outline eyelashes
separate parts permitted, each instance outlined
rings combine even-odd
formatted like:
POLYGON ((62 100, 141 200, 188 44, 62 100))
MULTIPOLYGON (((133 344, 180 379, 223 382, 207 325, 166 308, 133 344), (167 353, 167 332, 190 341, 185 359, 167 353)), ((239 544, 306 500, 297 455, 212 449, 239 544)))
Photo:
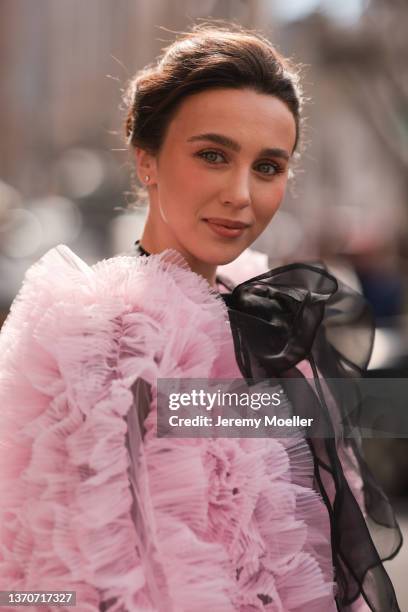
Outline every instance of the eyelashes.
POLYGON ((265 172, 261 171, 261 173, 270 176, 284 172, 284 168, 283 168, 278 164, 274 162, 266 161, 264 161, 257 164, 258 169, 259 168, 264 167, 269 167, 273 169, 273 172, 265 172))
MULTIPOLYGON (((286 170, 278 163, 274 161, 266 160, 261 160, 253 167, 261 174, 267 177, 282 173, 286 170), (271 171, 267 171, 268 167, 271 171)), ((206 149, 194 154, 198 157, 205 160, 208 163, 212 165, 219 165, 227 162, 225 155, 221 152, 214 149, 206 149)))
POLYGON ((215 161, 214 157, 217 157, 222 158, 223 161, 226 161, 224 155, 221 153, 217 151, 211 150, 205 150, 198 153, 197 154, 198 156, 212 164, 220 163, 215 161))

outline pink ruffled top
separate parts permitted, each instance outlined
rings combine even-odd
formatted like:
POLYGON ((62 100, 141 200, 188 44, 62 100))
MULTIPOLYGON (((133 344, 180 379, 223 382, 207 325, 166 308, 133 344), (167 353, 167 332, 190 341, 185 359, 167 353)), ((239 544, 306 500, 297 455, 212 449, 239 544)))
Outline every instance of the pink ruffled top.
POLYGON ((29 270, 0 338, 0 590, 75 590, 79 612, 160 612, 336 612, 327 509, 313 486, 313 460, 304 439, 180 439, 156 438, 156 378, 239 378, 226 307, 204 279, 191 272, 181 257, 170 251, 148 257, 120 256, 89 267, 63 245, 49 252, 29 270), (141 380, 151 385, 152 397, 143 430, 128 416, 137 409, 141 380))

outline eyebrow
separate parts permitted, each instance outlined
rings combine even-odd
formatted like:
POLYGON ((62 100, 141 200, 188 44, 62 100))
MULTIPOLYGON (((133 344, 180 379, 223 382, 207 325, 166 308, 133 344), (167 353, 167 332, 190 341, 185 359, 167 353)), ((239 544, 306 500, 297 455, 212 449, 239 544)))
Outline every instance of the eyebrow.
MULTIPOLYGON (((241 152, 241 147, 238 142, 224 135, 216 133, 203 133, 191 137, 187 139, 187 142, 204 141, 210 141, 224 146, 236 152, 241 152)), ((289 160, 290 156, 286 150, 279 148, 265 148, 261 150, 260 155, 263 156, 280 157, 289 160)))

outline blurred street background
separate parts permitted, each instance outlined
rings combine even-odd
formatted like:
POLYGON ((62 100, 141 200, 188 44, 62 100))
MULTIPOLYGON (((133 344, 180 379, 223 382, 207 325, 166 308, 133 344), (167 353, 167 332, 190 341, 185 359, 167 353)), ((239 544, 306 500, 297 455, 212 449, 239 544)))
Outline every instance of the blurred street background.
MULTIPOLYGON (((121 99, 128 80, 137 70, 153 60, 162 47, 198 19, 213 18, 236 22, 260 30, 286 55, 301 63, 307 101, 303 148, 282 208, 254 247, 267 254, 271 266, 302 260, 324 260, 333 272, 368 297, 376 318, 376 337, 369 375, 384 377, 408 377, 408 0, 89 0, 0 0, 0 290, 0 326, 29 266, 53 246, 63 242, 89 263, 132 249, 133 242, 140 236, 145 210, 135 199, 132 171, 133 164, 123 136, 124 111, 121 99)), ((393 501, 408 541, 408 438, 366 442, 369 463, 393 501)), ((387 563, 403 611, 408 611, 408 543, 394 562, 387 563)))

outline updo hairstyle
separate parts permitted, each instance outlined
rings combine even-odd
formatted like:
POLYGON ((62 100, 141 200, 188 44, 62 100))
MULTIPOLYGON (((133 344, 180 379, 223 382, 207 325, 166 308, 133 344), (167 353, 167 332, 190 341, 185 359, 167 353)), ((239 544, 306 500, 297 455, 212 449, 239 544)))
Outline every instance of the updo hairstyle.
POLYGON ((139 71, 131 81, 125 97, 127 111, 126 128, 127 141, 130 147, 139 147, 153 154, 158 153, 164 140, 168 125, 178 107, 186 97, 209 89, 220 88, 230 88, 235 89, 250 88, 260 93, 273 95, 285 103, 293 115, 296 127, 295 151, 298 145, 300 136, 300 115, 302 99, 297 69, 286 59, 279 54, 269 41, 260 35, 236 26, 223 27, 211 25, 197 25, 189 32, 182 35, 166 48, 154 63, 139 71))

